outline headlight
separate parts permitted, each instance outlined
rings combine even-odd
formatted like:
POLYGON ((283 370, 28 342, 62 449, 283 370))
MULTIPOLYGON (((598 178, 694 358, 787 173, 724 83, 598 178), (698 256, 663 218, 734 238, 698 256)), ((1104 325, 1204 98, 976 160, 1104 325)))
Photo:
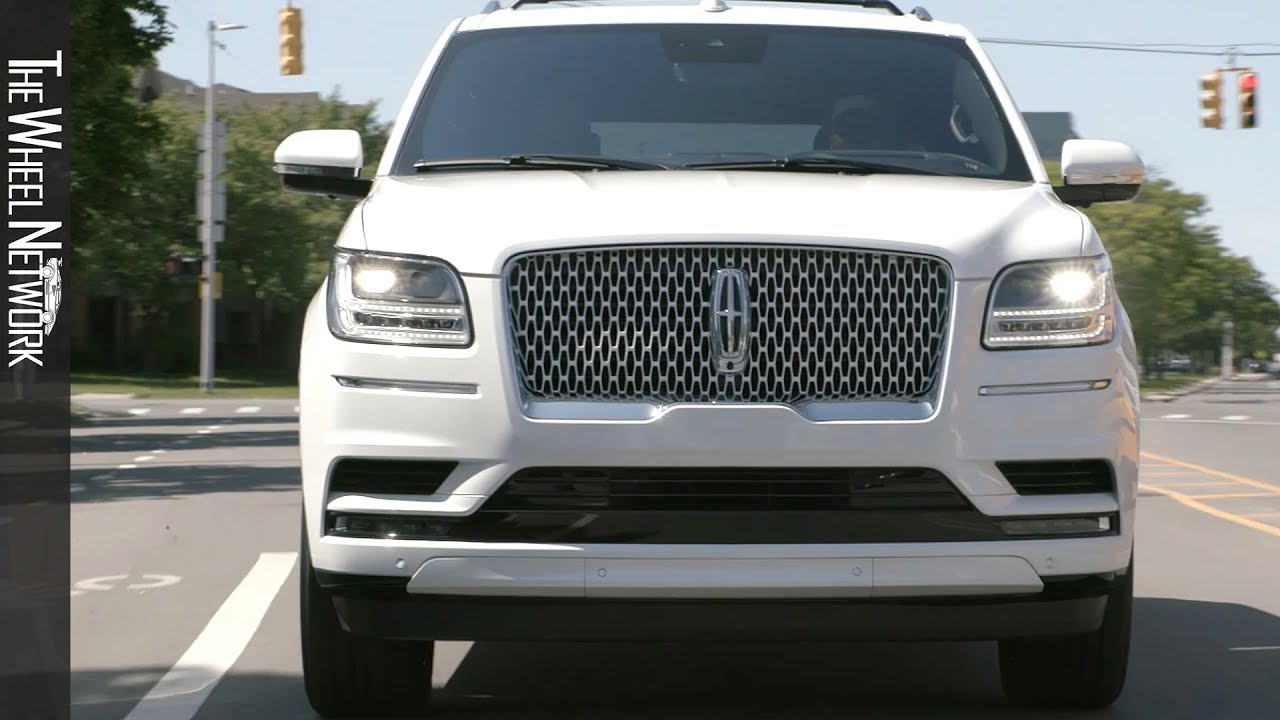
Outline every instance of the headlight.
POLYGON ((1075 260, 1028 263, 1007 268, 997 277, 992 289, 985 323, 984 346, 989 349, 1007 349, 1093 345, 1110 342, 1114 333, 1114 290, 1110 262, 1104 257, 1075 260))
POLYGON ((329 292, 329 323, 331 331, 338 337, 357 341, 435 346, 468 346, 471 341, 471 331, 465 297, 460 279, 452 268, 438 261, 345 251, 335 253, 331 270, 329 292))

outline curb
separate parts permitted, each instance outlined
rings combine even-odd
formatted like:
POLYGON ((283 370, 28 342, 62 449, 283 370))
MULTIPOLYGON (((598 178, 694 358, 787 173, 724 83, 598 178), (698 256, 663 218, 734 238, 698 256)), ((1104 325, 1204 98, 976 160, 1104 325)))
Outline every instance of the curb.
POLYGON ((1208 378, 1178 389, 1167 392, 1141 396, 1141 400, 1153 402, 1171 402, 1188 395, 1200 392, 1218 383, 1221 378, 1208 378))
POLYGON ((136 399, 136 395, 132 393, 82 393, 69 396, 72 400, 84 401, 105 400, 127 400, 136 399))

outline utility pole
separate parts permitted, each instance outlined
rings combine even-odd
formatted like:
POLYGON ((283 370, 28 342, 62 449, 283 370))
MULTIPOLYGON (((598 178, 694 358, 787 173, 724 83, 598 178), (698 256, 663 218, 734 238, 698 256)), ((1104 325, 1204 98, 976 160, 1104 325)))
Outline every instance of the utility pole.
POLYGON ((247 26, 236 24, 219 24, 209 20, 208 27, 208 79, 205 102, 204 163, 204 175, 201 188, 202 210, 201 240, 205 257, 204 272, 201 282, 201 304, 200 390, 204 393, 212 392, 215 367, 215 304, 216 252, 215 215, 215 198, 216 170, 219 166, 214 154, 219 150, 216 134, 215 99, 217 32, 242 29, 247 26))

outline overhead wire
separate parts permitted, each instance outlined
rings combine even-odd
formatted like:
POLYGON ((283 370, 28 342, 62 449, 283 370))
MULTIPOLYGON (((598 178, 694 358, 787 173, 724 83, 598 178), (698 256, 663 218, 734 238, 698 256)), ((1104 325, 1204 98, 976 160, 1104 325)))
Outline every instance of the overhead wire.
POLYGON ((1166 43, 1127 44, 1119 43, 1054 41, 1056 40, 1036 40, 1009 38, 979 38, 980 42, 987 44, 1061 48, 1123 52, 1193 56, 1280 57, 1280 51, 1271 52, 1263 51, 1243 51, 1238 49, 1244 47, 1276 47, 1280 48, 1280 44, 1268 43, 1235 44, 1229 45, 1197 45, 1166 43), (1220 48, 1216 51, 1205 49, 1173 49, 1179 47, 1193 47, 1220 48))

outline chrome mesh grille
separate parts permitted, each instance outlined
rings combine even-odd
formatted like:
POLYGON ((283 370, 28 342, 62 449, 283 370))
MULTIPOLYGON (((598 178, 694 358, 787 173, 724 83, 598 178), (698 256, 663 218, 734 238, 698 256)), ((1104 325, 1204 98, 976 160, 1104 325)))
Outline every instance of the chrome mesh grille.
POLYGON ((949 268, 939 259, 904 254, 793 246, 698 246, 674 245, 566 250, 528 254, 512 259, 506 270, 506 291, 516 370, 527 401, 557 400, 674 403, 737 402, 801 405, 812 401, 923 400, 933 393, 942 365, 951 294, 949 268), (748 276, 751 339, 745 368, 733 373, 717 372, 710 334, 713 328, 712 285, 717 269, 739 269, 748 276))

